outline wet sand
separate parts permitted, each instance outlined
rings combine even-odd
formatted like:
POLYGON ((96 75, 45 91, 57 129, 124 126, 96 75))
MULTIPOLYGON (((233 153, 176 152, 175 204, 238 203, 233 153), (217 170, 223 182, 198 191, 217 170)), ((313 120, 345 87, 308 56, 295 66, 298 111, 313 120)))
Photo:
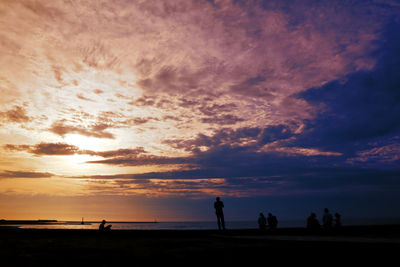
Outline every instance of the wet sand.
POLYGON ((396 225, 389 226, 364 226, 344 227, 338 231, 328 231, 310 232, 305 229, 299 228, 278 229, 273 232, 269 231, 261 232, 255 229, 243 230, 228 230, 223 232, 215 230, 118 230, 102 233, 95 230, 58 230, 20 229, 0 227, 0 266, 75 266, 79 265, 98 266, 139 266, 172 263, 176 265, 191 265, 220 263, 224 265, 229 264, 241 263, 245 266, 249 266, 263 262, 267 265, 271 262, 288 263, 304 263, 312 265, 326 265, 320 260, 321 256, 330 263, 369 262, 378 262, 383 266, 388 265, 393 259, 397 260, 397 255, 400 251, 400 226, 396 225))

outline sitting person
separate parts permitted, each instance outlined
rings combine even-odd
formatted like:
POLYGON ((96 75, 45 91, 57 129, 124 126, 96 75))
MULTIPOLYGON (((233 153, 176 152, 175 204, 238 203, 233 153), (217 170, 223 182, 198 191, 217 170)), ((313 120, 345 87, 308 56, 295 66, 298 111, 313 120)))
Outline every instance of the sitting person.
POLYGON ((339 213, 335 213, 335 226, 336 228, 340 228, 342 226, 341 219, 341 215, 339 213))
POLYGON ((106 222, 104 219, 99 226, 99 230, 102 231, 110 231, 112 226, 113 225, 109 225, 105 226, 106 222))
POLYGON ((270 213, 268 215, 268 220, 269 228, 272 229, 272 230, 277 228, 278 221, 276 216, 275 216, 270 213))
POLYGON ((311 214, 307 219, 307 228, 311 230, 321 229, 320 228, 320 224, 315 213, 311 213, 311 214))
POLYGON ((267 221, 263 213, 260 213, 258 220, 259 228, 260 230, 264 230, 266 229, 267 221))

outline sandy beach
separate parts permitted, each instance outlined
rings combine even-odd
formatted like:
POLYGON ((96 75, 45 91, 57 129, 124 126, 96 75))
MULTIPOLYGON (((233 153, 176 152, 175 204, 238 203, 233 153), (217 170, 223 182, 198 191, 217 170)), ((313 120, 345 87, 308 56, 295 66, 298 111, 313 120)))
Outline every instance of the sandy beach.
POLYGON ((283 262, 308 262, 321 257, 328 259, 333 262, 378 260, 385 262, 395 257, 400 248, 400 225, 390 226, 360 226, 344 227, 339 231, 322 231, 312 233, 302 228, 296 228, 278 229, 274 232, 265 231, 261 233, 256 229, 242 230, 228 230, 223 232, 215 230, 184 230, 180 231, 172 230, 117 230, 109 232, 99 232, 95 230, 65 230, 21 229, 6 227, 0 228, 0 256, 2 260, 1 266, 72 266, 80 265, 99 266, 139 265, 171 262, 179 265, 199 263, 207 264, 216 263, 231 264, 239 262, 248 263, 276 261, 283 262))

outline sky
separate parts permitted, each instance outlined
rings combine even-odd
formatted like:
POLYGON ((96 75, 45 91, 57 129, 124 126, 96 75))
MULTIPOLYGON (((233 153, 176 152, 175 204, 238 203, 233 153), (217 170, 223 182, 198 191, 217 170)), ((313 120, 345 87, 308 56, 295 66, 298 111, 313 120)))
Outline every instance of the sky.
POLYGON ((0 218, 78 220, 82 217, 92 220, 210 220, 214 219, 213 201, 217 195, 224 201, 226 220, 256 220, 259 212, 271 212, 284 219, 303 219, 311 212, 321 213, 325 206, 347 218, 400 218, 400 106, 400 0, 333 1, 289 1, 121 0, 53 0, 0 0, 0 218))

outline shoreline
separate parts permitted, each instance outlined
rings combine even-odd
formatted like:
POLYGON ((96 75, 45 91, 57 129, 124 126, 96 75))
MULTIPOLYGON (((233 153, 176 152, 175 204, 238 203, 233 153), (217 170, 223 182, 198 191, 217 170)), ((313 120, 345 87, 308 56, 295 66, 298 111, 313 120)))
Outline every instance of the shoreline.
MULTIPOLYGON (((320 235, 324 236, 331 235, 358 236, 366 235, 373 236, 384 236, 396 238, 400 236, 400 224, 390 224, 386 225, 357 225, 343 226, 338 228, 310 230, 304 227, 294 227, 278 228, 274 230, 267 229, 265 230, 260 230, 255 228, 241 229, 229 229, 225 230, 211 229, 113 229, 109 232, 105 234, 120 233, 134 233, 163 234, 172 233, 195 234, 219 234, 228 236, 241 234, 250 235, 320 235)), ((0 225, 0 233, 6 231, 17 231, 34 232, 55 233, 72 232, 81 233, 92 233, 99 232, 98 229, 63 229, 41 228, 21 228, 17 225, 4 225, 0 225)))

